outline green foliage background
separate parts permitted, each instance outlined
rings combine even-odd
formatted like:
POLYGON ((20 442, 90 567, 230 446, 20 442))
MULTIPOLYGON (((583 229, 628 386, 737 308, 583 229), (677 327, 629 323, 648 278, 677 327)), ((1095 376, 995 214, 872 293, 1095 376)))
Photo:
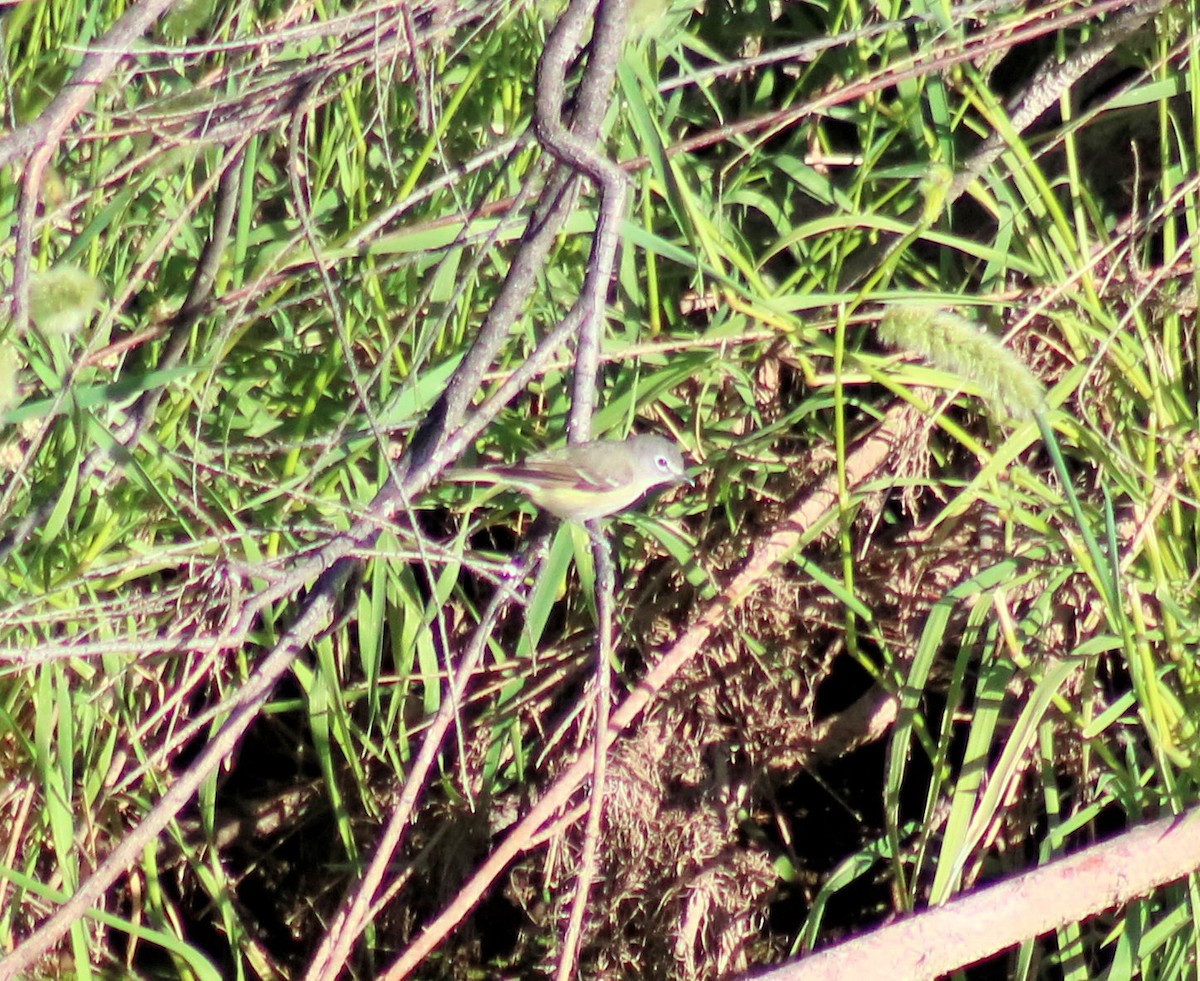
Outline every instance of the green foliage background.
MULTIPOLYGON (((691 748, 718 746, 730 774, 718 868, 755 885, 680 953, 688 881, 711 856, 654 851, 711 798, 711 758, 679 762, 663 784, 694 786, 701 803, 643 831, 650 858, 614 833, 584 952, 583 975, 713 977, 778 958, 1196 800, 1198 733, 1196 282, 1198 77, 1196 5, 1171 5, 1064 90, 1035 125, 1013 128, 1014 105, 1044 62, 1070 62, 1124 6, 831 2, 637 5, 604 141, 632 182, 605 334, 596 433, 654 429, 677 437, 697 463, 700 485, 613 525, 620 560, 621 682, 628 685, 786 511, 825 478, 840 499, 649 721, 691 748), (981 402, 1002 366, 919 361, 882 350, 873 330, 887 309, 910 302, 954 310, 1000 336, 1048 388, 1044 429, 981 402), (820 769, 816 722, 870 689, 888 694, 899 712, 883 738, 820 769), (857 441, 882 424, 897 443, 884 471, 858 474, 847 466, 857 441), (1004 152, 956 193, 951 185, 994 133, 1004 152), (1067 461, 1052 467, 1043 435, 1067 461)), ((77 333, 7 322, 0 372, 9 377, 0 476, 0 812, 10 832, 0 857, 0 950, 12 950, 145 813, 218 725, 255 662, 288 628, 311 579, 291 584, 245 624, 244 610, 362 517, 490 310, 530 213, 521 189, 542 154, 529 135, 535 65, 559 4, 359 4, 178 3, 87 102, 49 159, 32 225, 31 265, 85 274, 77 333), (189 301, 214 241, 211 294, 189 301), (87 282, 107 297, 93 316, 87 282)), ((452 663, 529 521, 519 500, 478 501, 442 485, 372 545, 336 624, 305 651, 226 769, 209 780, 162 844, 72 932, 69 951, 44 976, 298 978, 411 763, 452 663)), ((535 787, 587 745, 594 627, 586 549, 564 532, 526 612, 497 632, 404 856, 411 880, 384 909, 352 968, 371 978, 445 902, 535 787)), ((1010 954, 1009 977, 1187 976, 1195 960, 1195 900, 1183 885, 1010 954)), ((514 868, 497 898, 423 967, 423 977, 531 974, 554 960, 567 872, 537 852, 514 868)), ((5 128, 36 120, 126 6, 55 0, 0 9, 5 128)), ((595 200, 585 191, 488 383, 495 388, 576 299, 589 255, 595 200)), ((509 459, 563 440, 570 403, 569 350, 488 427, 474 455, 509 459)), ((18 283, 22 168, 0 170, 0 282, 18 283)))

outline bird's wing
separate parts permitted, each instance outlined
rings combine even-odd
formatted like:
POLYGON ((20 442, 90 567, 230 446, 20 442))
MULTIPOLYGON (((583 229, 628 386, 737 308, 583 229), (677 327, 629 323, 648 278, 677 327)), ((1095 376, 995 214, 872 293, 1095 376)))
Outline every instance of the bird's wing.
POLYGON ((595 492, 611 490, 619 481, 586 468, 582 468, 565 460, 544 459, 502 468, 502 471, 506 478, 516 482, 528 482, 595 492))

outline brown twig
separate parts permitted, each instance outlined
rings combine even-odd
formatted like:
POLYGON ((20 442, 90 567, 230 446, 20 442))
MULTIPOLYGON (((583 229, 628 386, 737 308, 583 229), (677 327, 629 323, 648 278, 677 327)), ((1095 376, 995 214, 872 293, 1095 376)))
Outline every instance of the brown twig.
MULTIPOLYGON (((625 212, 627 180, 621 168, 595 149, 595 134, 587 131, 576 134, 563 123, 566 73, 583 31, 592 18, 597 0, 575 0, 561 18, 549 38, 538 70, 534 129, 540 143, 569 170, 587 175, 596 185, 600 197, 595 236, 580 301, 585 309, 576 346, 574 384, 569 436, 576 443, 589 439, 596 394, 596 376, 607 293, 619 245, 619 226, 625 212)), ((617 59, 624 41, 628 0, 614 0, 600 4, 584 83, 590 92, 610 92, 615 76, 617 59)))
POLYGON ((1200 807, 1181 814, 1160 819, 1044 866, 972 892, 949 902, 779 968, 752 975, 755 981, 834 981, 846 978, 886 978, 896 981, 931 979, 965 968, 1009 947, 1145 896, 1159 886, 1179 880, 1200 867, 1200 807))
POLYGON ((614 632, 614 608, 615 574, 610 541, 598 521, 587 523, 596 570, 597 632, 595 703, 593 734, 593 756, 589 805, 567 927, 564 933, 556 976, 557 981, 567 981, 576 976, 575 969, 581 942, 590 889, 599 872, 599 846, 602 834, 609 742, 604 737, 609 728, 612 692, 611 679, 614 632))
MULTIPOLYGON (((1119 5, 1119 15, 1098 29, 1092 37, 1064 61, 1052 56, 1039 67, 1009 111, 1009 120, 1012 130, 1019 133, 1029 128, 1077 82, 1124 40, 1128 38, 1165 5, 1166 0, 1137 0, 1131 3, 1119 5)), ((955 201, 1002 154, 1007 145, 1007 135, 996 129, 973 154, 952 180, 948 201, 955 201)), ((1084 9, 1093 16, 1092 8, 1084 9)))

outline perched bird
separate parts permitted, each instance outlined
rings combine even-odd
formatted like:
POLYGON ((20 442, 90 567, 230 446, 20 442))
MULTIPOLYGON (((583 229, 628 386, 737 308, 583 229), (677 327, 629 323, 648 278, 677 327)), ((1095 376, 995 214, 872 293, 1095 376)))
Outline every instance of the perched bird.
POLYGON ((675 443, 658 434, 634 435, 624 440, 596 440, 536 454, 517 464, 453 469, 445 476, 456 481, 489 483, 513 489, 525 495, 538 507, 560 518, 581 522, 614 514, 626 508, 654 488, 682 483, 692 485, 681 451, 675 443))

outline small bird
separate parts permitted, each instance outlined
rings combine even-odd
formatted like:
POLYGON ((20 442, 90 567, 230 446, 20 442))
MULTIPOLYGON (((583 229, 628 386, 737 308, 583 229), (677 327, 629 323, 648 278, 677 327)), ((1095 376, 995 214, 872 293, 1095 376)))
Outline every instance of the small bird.
POLYGON ((539 507, 559 518, 581 522, 614 514, 628 507, 654 487, 684 483, 692 486, 681 451, 675 443, 659 435, 645 434, 622 440, 596 440, 536 454, 517 464, 454 469, 445 474, 449 480, 490 483, 520 491, 539 507))

